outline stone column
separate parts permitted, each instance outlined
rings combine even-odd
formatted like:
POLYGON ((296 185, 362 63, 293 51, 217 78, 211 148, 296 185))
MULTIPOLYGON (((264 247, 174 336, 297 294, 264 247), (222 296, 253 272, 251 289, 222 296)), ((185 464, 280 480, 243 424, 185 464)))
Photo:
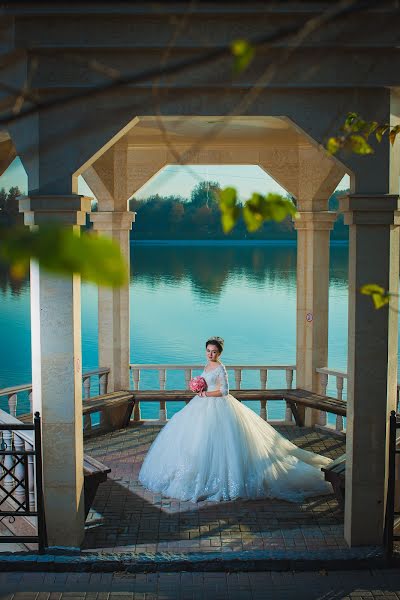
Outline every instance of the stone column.
MULTIPOLYGON (((108 384, 108 391, 126 389, 130 387, 129 373, 130 351, 129 285, 129 280, 125 286, 118 288, 98 288, 98 324, 99 366, 110 368, 108 384)), ((105 211, 91 214, 90 218, 96 231, 110 237, 120 245, 122 253, 127 263, 129 269, 130 258, 129 235, 135 217, 134 213, 126 211, 121 212, 105 211)))
MULTIPOLYGON (((82 422, 82 383, 80 275, 58 277, 43 270, 35 261, 31 262, 31 335, 32 355, 33 411, 40 411, 42 418, 43 472, 47 533, 50 546, 80 547, 84 534, 83 449, 82 422)), ((25 213, 25 224, 39 226, 44 223, 55 223, 76 228, 79 236, 79 226, 85 223, 85 212, 90 212, 90 199, 76 195, 66 196, 32 196, 20 200, 20 210, 25 213)))
MULTIPOLYGON (((294 222, 297 233, 297 305, 296 338, 296 383, 297 387, 316 392, 319 391, 317 368, 327 366, 328 352, 328 307, 329 285, 329 243, 330 233, 336 217, 336 213, 327 211, 305 211, 300 213, 300 218, 294 222)), ((308 409, 305 412, 305 424, 311 426, 317 422, 319 411, 308 409)))
POLYGON ((395 407, 397 379, 397 339, 398 325, 397 298, 391 299, 391 306, 375 310, 370 298, 359 292, 361 285, 375 283, 397 294, 399 275, 399 243, 400 205, 397 195, 349 195, 340 202, 345 215, 345 221, 350 227, 349 266, 348 378, 346 460, 345 538, 350 546, 369 545, 380 545, 383 538, 387 465, 387 431, 389 411, 395 407))

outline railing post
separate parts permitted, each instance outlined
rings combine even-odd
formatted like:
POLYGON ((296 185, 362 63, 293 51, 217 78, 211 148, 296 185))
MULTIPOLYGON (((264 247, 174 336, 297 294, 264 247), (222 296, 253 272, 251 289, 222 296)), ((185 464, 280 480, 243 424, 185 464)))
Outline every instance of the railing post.
POLYGON ((99 375, 99 391, 100 395, 103 395, 107 393, 108 381, 108 372, 107 372, 99 375))
MULTIPOLYGON (((342 376, 336 376, 336 380, 337 398, 340 400, 342 400, 344 380, 342 376)), ((339 431, 343 431, 343 417, 340 415, 336 415, 336 430, 339 431)))
POLYGON ((90 391, 90 387, 91 383, 90 380, 90 376, 83 376, 83 381, 84 395, 84 399, 86 399, 90 398, 91 393, 90 391))
POLYGON ((185 389, 189 390, 189 384, 192 377, 192 369, 189 368, 185 368, 184 372, 185 382, 185 389))
MULTIPOLYGON (((162 422, 166 422, 167 417, 166 408, 166 404, 165 400, 160 400, 159 416, 159 420, 162 422)), ((165 368, 163 369, 159 369, 159 380, 160 390, 165 390, 166 384, 166 370, 165 368)))
MULTIPOLYGON (((286 378, 287 389, 292 389, 293 381, 293 369, 287 369, 285 370, 286 378)), ((289 403, 286 400, 285 415, 285 422, 290 423, 292 423, 293 417, 291 408, 289 403)))
MULTIPOLYGON (((15 455, 15 463, 14 474, 16 478, 21 483, 16 486, 14 493, 18 501, 22 502, 25 495, 25 471, 24 466, 23 459, 21 455, 15 455)), ((20 451, 20 452, 24 451, 24 440, 14 431, 14 447, 16 452, 20 451)), ((16 483, 14 479, 14 486, 16 483)), ((28 509, 28 507, 25 508, 28 509)))
POLYGON ((286 376, 287 389, 292 389, 293 381, 293 369, 291 368, 285 370, 286 376))
POLYGON ((133 419, 136 423, 137 422, 141 421, 141 416, 140 401, 136 399, 135 398, 135 402, 133 414, 133 419))
MULTIPOLYGON (((140 369, 138 368, 133 368, 132 371, 133 385, 133 389, 135 390, 139 390, 140 382, 140 369)), ((133 413, 133 422, 137 422, 141 421, 141 416, 140 401, 136 399, 135 398, 135 403, 133 413)))
POLYGON ((17 409, 17 395, 16 393, 12 393, 8 395, 9 414, 14 417, 16 417, 17 409))
POLYGON ((242 369, 240 368, 235 368, 234 370, 235 384, 235 388, 237 389, 241 389, 242 373, 242 369))
POLYGON ((323 395, 328 395, 326 394, 328 382, 328 374, 324 373, 319 373, 319 382, 320 394, 323 395))
POLYGON ((134 390, 139 390, 140 380, 140 370, 139 368, 135 368, 132 370, 133 382, 134 390))
MULTIPOLYGON (((326 395, 327 388, 328 382, 328 374, 326 373, 319 373, 319 382, 320 394, 322 395, 326 395)), ((325 426, 327 422, 327 416, 325 411, 319 410, 318 413, 318 424, 322 426, 325 426)))
MULTIPOLYGON (((3 430, 3 441, 4 449, 10 451, 14 448, 12 446, 13 440, 13 434, 11 430, 3 430)), ((4 486, 9 492, 13 487, 14 478, 8 473, 4 476, 4 486)), ((13 466, 13 455, 4 455, 4 461, 3 465, 6 470, 11 471, 13 466)))
MULTIPOLYGON (((185 368, 184 372, 185 382, 185 389, 188 390, 189 390, 189 384, 192 377, 192 369, 189 368, 185 368)), ((186 406, 189 402, 189 400, 185 400, 185 401, 186 406)))
POLYGON ((160 400, 159 417, 159 421, 162 422, 166 422, 167 418, 166 401, 164 400, 160 400))
POLYGON ((30 411, 31 415, 33 413, 32 402, 32 394, 33 392, 32 387, 28 393, 28 399, 30 411))
MULTIPOLYGON (((268 370, 266 369, 260 369, 260 384, 261 389, 266 389, 267 387, 268 370)), ((268 417, 267 401, 265 400, 261 400, 260 403, 260 416, 263 420, 267 421, 268 417)))
POLYGON ((90 414, 85 414, 83 419, 84 427, 84 432, 86 433, 90 431, 92 427, 91 417, 90 414))
MULTIPOLYGON (((35 494, 35 484, 34 461, 34 456, 29 454, 27 458, 28 460, 28 470, 29 504, 29 511, 35 511, 36 507, 35 494)), ((34 451, 34 446, 25 440, 25 451, 34 451)))
POLYGON ((267 407, 267 401, 265 400, 261 400, 260 403, 261 407, 260 408, 260 416, 263 420, 267 421, 268 416, 267 407))
POLYGON ((268 370, 266 369, 260 369, 260 385, 261 389, 266 389, 267 387, 267 382, 268 370))
POLYGON ((165 368, 163 369, 159 369, 159 382, 160 390, 165 390, 166 382, 166 370, 165 368))

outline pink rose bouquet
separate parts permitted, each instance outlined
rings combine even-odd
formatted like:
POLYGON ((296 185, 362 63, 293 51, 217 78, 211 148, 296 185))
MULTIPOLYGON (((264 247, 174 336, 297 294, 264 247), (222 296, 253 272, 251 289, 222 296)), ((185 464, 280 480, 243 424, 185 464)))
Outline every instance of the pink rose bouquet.
POLYGON ((197 376, 193 378, 192 378, 189 383, 189 387, 191 391, 197 394, 199 393, 207 390, 207 384, 206 380, 202 377, 201 376, 197 376))

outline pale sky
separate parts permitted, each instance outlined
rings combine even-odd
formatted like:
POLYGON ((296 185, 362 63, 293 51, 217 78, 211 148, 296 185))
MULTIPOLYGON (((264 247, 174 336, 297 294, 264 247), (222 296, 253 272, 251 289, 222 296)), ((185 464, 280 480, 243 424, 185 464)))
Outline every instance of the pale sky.
MULTIPOLYGON (((157 175, 141 188, 135 196, 141 199, 153 194, 168 195, 174 194, 189 198, 191 191, 199 181, 210 180, 219 182, 222 187, 231 186, 237 188, 240 199, 246 199, 254 192, 264 193, 275 192, 284 194, 287 192, 258 166, 254 165, 232 166, 233 165, 191 166, 170 165, 163 168, 157 175)), ((0 178, 0 188, 4 187, 7 191, 11 186, 18 186, 23 193, 27 193, 27 176, 19 158, 16 158, 0 178)), ((93 196, 92 192, 80 176, 78 192, 85 195, 93 196)), ((349 178, 347 174, 338 185, 338 189, 345 189, 349 187, 349 178)))

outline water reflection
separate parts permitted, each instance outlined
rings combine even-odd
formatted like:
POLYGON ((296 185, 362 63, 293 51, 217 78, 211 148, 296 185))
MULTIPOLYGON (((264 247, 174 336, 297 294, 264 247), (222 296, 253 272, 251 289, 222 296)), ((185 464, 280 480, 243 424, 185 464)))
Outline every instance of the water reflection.
POLYGON ((11 276, 10 269, 8 265, 0 261, 0 294, 5 295, 10 293, 13 296, 18 296, 29 287, 29 272, 21 278, 16 278, 11 276))
MULTIPOLYGON (((296 264, 297 250, 295 246, 265 246, 257 247, 247 246, 205 247, 181 246, 147 246, 133 245, 131 251, 131 282, 138 281, 154 289, 162 283, 175 285, 190 281, 194 292, 198 297, 220 296, 228 281, 245 279, 249 284, 271 287, 278 285, 291 290, 296 276, 296 264)), ((332 247, 331 252, 331 277, 337 285, 347 286, 347 261, 348 251, 347 247, 332 247)))

